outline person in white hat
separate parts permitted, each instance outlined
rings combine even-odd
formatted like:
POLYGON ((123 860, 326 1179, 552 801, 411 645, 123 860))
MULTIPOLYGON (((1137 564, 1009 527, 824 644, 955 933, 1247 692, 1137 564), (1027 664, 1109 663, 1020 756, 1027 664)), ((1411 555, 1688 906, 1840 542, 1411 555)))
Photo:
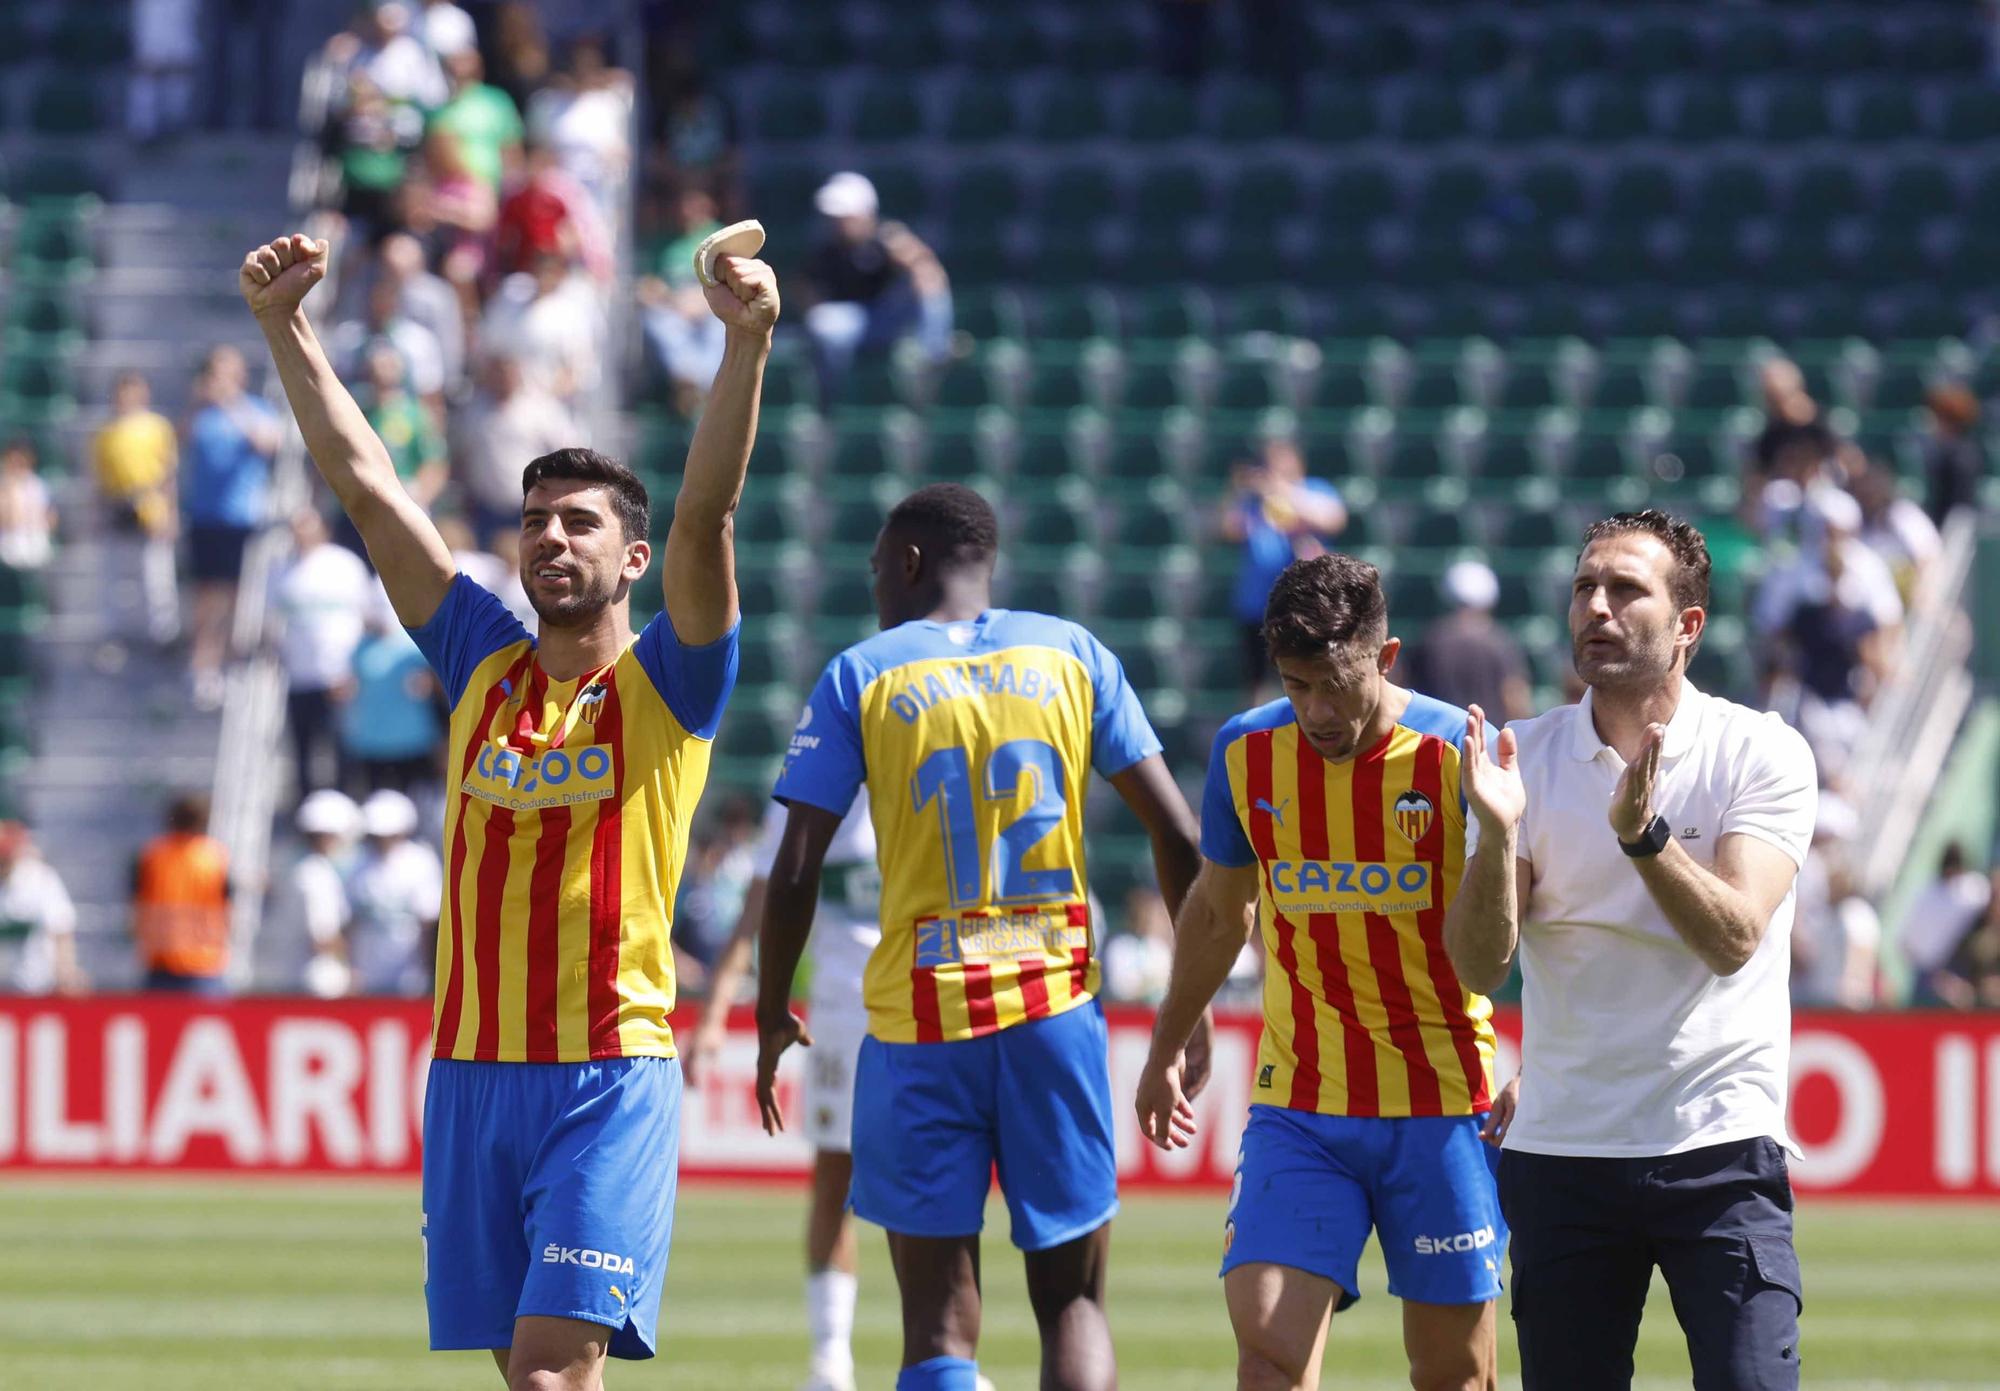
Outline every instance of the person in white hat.
POLYGON ((1500 595, 1500 582, 1490 567, 1480 560, 1465 558, 1450 565, 1441 578, 1440 591, 1450 609, 1425 629, 1411 657, 1411 685, 1462 709, 1476 705, 1504 720, 1525 718, 1533 713, 1525 659, 1518 644, 1492 617, 1500 595))
POLYGON ((905 337, 913 340, 930 361, 943 361, 951 349, 952 311, 949 280, 935 253, 904 224, 880 221, 877 189, 865 175, 847 170, 832 175, 815 194, 815 210, 829 222, 829 233, 813 251, 806 268, 807 288, 815 301, 805 315, 824 395, 835 400, 858 354, 885 352, 905 337))
POLYGON ((291 869, 289 889, 311 951, 304 968, 303 982, 309 994, 325 999, 347 995, 351 986, 346 937, 349 907, 343 868, 351 843, 361 826, 361 812, 351 798, 336 789, 324 788, 306 795, 297 812, 296 825, 305 842, 305 852, 291 869))
POLYGON ((351 905, 351 958, 357 991, 376 994, 420 995, 428 991, 444 875, 438 854, 428 843, 412 839, 419 820, 415 804, 401 792, 385 788, 372 794, 360 807, 363 846, 346 886, 351 905))

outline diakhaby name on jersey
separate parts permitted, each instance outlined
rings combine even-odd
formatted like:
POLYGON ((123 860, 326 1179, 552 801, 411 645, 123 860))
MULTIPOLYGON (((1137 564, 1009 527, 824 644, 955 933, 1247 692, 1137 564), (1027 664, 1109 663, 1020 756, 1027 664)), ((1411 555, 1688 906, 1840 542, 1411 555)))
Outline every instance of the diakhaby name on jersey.
POLYGON ((1069 906, 1000 915, 928 918, 916 922, 916 966, 923 967, 974 961, 1009 960, 1047 955, 1065 956, 1077 949, 1089 947, 1089 930, 1087 924, 1072 922, 1069 906))
POLYGON ((1267 880, 1274 906, 1281 912, 1295 914, 1368 913, 1384 915, 1428 911, 1433 905, 1431 865, 1422 861, 1393 864, 1379 862, 1274 860, 1267 863, 1267 880))
POLYGON ((918 680, 913 676, 889 701, 890 709, 907 724, 914 724, 922 712, 946 700, 976 697, 1016 696, 1045 707, 1061 693, 1062 686, 1054 674, 1031 666, 1018 669, 1013 661, 964 661, 929 670, 918 680))
POLYGON ((571 1264, 591 1268, 600 1268, 610 1273, 636 1275, 633 1258, 589 1248, 572 1248, 551 1243, 543 1248, 542 1263, 571 1264))

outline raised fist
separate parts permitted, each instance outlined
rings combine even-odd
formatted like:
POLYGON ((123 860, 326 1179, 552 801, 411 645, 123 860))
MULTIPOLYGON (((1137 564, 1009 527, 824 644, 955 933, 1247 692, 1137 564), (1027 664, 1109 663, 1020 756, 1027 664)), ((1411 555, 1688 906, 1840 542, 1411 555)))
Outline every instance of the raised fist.
POLYGON ((716 284, 704 287, 703 293, 712 312, 729 328, 757 334, 769 334, 779 316, 780 302, 775 274, 766 262, 751 258, 724 256, 715 261, 716 284))
POLYGON ((311 288, 327 275, 330 258, 330 242, 295 233, 257 248, 247 254, 239 272, 239 289, 252 312, 260 318, 269 315, 288 315, 295 311, 311 288))

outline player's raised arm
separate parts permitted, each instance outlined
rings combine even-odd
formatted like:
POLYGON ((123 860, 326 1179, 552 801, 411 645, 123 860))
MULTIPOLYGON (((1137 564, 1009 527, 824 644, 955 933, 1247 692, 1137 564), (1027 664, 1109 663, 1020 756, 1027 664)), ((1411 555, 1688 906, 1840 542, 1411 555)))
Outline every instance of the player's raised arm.
POLYGON ((1157 1013, 1151 1048, 1135 1097, 1143 1136, 1160 1148, 1186 1147, 1196 1131, 1186 1083, 1182 1050, 1235 963, 1254 925, 1258 883, 1257 865, 1228 866, 1204 859, 1177 918, 1175 950, 1166 995, 1157 1013))
POLYGON ((261 329, 310 455, 363 539, 399 619, 410 627, 422 626, 436 613, 457 571, 450 552, 430 518, 402 486, 387 451, 332 368, 301 306, 307 294, 327 273, 331 248, 328 242, 294 234, 257 248, 244 257, 238 285, 261 329))
POLYGON ((700 646, 722 637, 737 621, 738 605, 734 575, 733 522, 757 428, 762 379, 780 306, 775 275, 763 261, 726 255, 716 260, 717 283, 703 288, 711 310, 727 327, 724 357, 693 439, 662 560, 665 608, 681 643, 700 646))
POLYGON ((841 814, 798 801, 791 802, 783 837, 766 885, 759 949, 760 972, 756 1014, 759 1037, 757 1091, 765 1129, 774 1134, 783 1129, 784 1118, 775 1096, 775 1077, 780 1056, 795 1042, 810 1047, 811 1038, 790 1004, 790 991, 817 912, 821 874, 826 854, 843 819, 841 814))

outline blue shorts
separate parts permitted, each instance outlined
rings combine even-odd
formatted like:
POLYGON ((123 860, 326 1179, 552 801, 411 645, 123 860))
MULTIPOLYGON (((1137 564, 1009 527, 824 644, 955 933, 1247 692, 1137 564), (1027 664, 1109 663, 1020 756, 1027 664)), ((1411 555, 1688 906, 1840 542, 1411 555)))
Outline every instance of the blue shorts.
POLYGON ((424 1110, 423 1191, 426 1296, 432 1350, 510 1347, 518 1316, 554 1316, 595 1322, 611 1328, 610 1355, 642 1359, 654 1353, 659 1300, 666 1272, 677 1177, 680 1068, 673 1058, 639 1057, 578 1063, 432 1061, 424 1110))
POLYGON ((898 1234, 933 1237, 965 1236, 980 1233, 995 1165, 1010 1212, 1013 1244, 1025 1251, 1047 1250, 1088 1234, 1112 1218, 1118 1207, 1105 1019, 1094 1001, 1056 1016, 1020 1024, 980 1038, 940 1043, 887 1043, 871 1036, 863 1040, 856 1070, 850 1208, 860 1217, 898 1234))
POLYGON ((1257 1262, 1295 1267, 1334 1281, 1343 1290, 1338 1309, 1358 1300, 1357 1265, 1372 1226, 1379 1235, 1387 1268, 1389 1293, 1402 1299, 1435 1304, 1472 1304, 1496 1299, 1501 1289, 1500 1262, 1508 1232, 1499 1207, 1496 1179, 1498 1151, 1478 1139, 1483 1117, 1366 1118, 1331 1116, 1268 1105, 1253 1105, 1243 1139, 1226 1232, 1222 1272, 1257 1262))

